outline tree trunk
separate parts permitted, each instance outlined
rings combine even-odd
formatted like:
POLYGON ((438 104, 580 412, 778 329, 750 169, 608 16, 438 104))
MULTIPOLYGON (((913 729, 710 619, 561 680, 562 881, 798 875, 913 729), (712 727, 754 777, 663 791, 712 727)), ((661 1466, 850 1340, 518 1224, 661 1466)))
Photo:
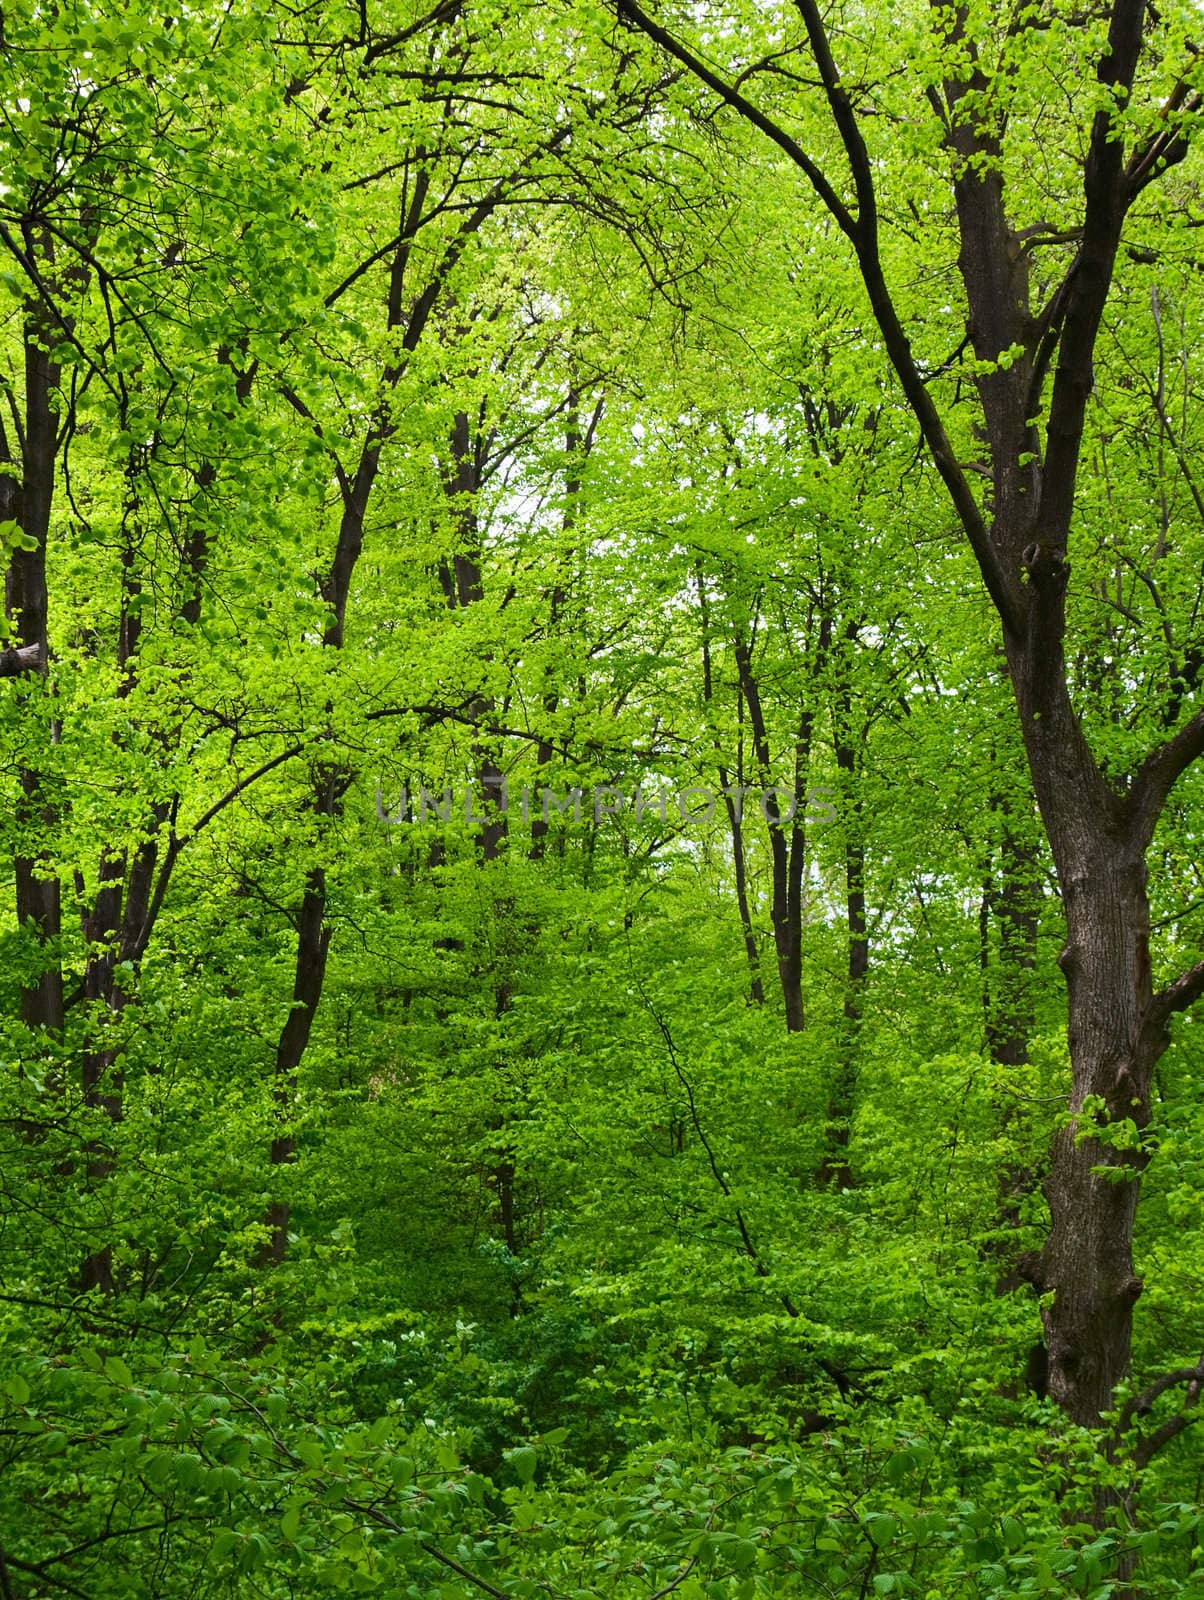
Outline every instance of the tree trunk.
POLYGON ((1054 1297, 1043 1309, 1049 1365, 1048 1393, 1075 1422, 1096 1427, 1128 1365, 1133 1307, 1143 1287, 1133 1268, 1132 1237, 1144 1152, 1101 1143, 1091 1130, 1130 1121, 1138 1134, 1147 1126, 1152 1069, 1166 1042, 1165 1031, 1150 1032, 1147 1021, 1152 995, 1144 831, 1141 820, 1105 779, 1090 754, 1068 696, 1059 648, 1040 627, 1042 611, 1061 601, 1066 568, 1033 561, 1034 625, 1025 643, 1009 642, 1009 661, 1034 787, 1057 871, 1069 936, 1058 961, 1067 982, 1069 1046, 1072 1074, 1068 1124, 1055 1138, 1046 1190, 1052 1228, 1037 1271, 1041 1289, 1054 1297))
MULTIPOLYGON (((308 1044, 322 992, 332 930, 325 924, 326 882, 322 866, 311 867, 297 921, 297 941, 292 1004, 278 1041, 274 1070, 274 1094, 277 1128, 271 1144, 270 1159, 273 1169, 294 1162, 296 1154, 296 1137, 291 1125, 298 1070, 308 1044)), ((290 1212, 288 1202, 279 1196, 270 1201, 266 1219, 271 1236, 260 1258, 261 1265, 280 1265, 286 1254, 290 1212)), ((336 804, 332 779, 317 799, 317 808, 322 815, 332 815, 336 804)))
MULTIPOLYGON (((50 403, 58 384, 59 370, 41 346, 37 308, 29 309, 25 351, 25 418, 20 479, 6 469, 11 459, 6 442, 0 441, 0 520, 15 522, 33 548, 13 550, 8 575, 6 604, 14 620, 18 649, 36 653, 38 664, 30 695, 32 715, 45 721, 45 740, 55 743, 58 731, 45 693, 48 670, 48 602, 46 552, 53 493, 56 450, 56 419, 50 403)), ((21 989, 21 1016, 26 1025, 58 1037, 64 1022, 63 986, 59 942, 61 931, 60 881, 42 852, 26 848, 14 857, 16 915, 19 925, 32 933, 40 949, 41 970, 36 980, 21 989)), ((20 769, 19 829, 26 836, 51 832, 57 821, 53 805, 46 797, 43 775, 34 764, 20 769)))
MULTIPOLYGON (((783 816, 771 787, 770 741, 749 641, 738 635, 733 644, 739 684, 749 716, 759 783, 765 792, 764 811, 769 827, 771 866, 771 922, 783 1001, 785 1026, 789 1033, 803 1032, 805 1018, 802 988, 802 872, 805 840, 795 801, 794 821, 783 816)), ((795 752, 794 777, 805 764, 801 747, 809 740, 810 718, 804 713, 795 752)))
POLYGON ((820 1184, 841 1188, 849 1187, 853 1179, 848 1156, 857 1083, 865 982, 870 962, 865 887, 865 848, 863 830, 863 806, 858 787, 859 753, 849 736, 851 707, 847 693, 841 695, 837 710, 836 761, 844 779, 844 867, 846 919, 846 976, 837 1067, 831 1091, 825 1135, 826 1151, 819 1175, 820 1184))
POLYGON ((1096 1125, 1131 1122, 1138 1134, 1148 1125, 1150 1084, 1157 1055, 1143 1038, 1143 1022, 1151 997, 1145 864, 1139 851, 1114 852, 1106 847, 1093 850, 1062 875, 1069 938, 1060 960, 1068 983, 1070 1049, 1072 1068, 1071 1121, 1056 1137, 1047 1189, 1052 1228, 1041 1262, 1041 1285, 1055 1297, 1043 1314, 1049 1358, 1049 1393, 1074 1421, 1096 1427, 1128 1365, 1133 1307, 1143 1288, 1133 1266, 1131 1239, 1145 1151, 1102 1144, 1089 1131, 1096 1125))

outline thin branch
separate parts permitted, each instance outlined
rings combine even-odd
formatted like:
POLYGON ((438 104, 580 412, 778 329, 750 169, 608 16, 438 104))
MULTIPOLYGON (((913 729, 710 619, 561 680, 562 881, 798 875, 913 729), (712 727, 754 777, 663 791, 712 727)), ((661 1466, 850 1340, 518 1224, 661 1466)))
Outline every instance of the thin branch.
POLYGON ((1204 1354, 1195 1366, 1175 1369, 1161 1376, 1139 1395, 1132 1398, 1122 1407, 1117 1424, 1117 1432, 1123 1434, 1138 1416, 1148 1413, 1156 1401, 1171 1388, 1186 1385, 1183 1407, 1151 1433, 1138 1441, 1134 1451, 1134 1460, 1139 1469, 1144 1468, 1164 1446, 1199 1419, 1197 1415, 1189 1414, 1198 1403, 1204 1383, 1204 1354))
POLYGON ((144 953, 163 903, 174 868, 180 854, 187 844, 250 786, 279 766, 303 752, 305 744, 294 744, 271 758, 234 785, 200 817, 190 830, 182 835, 173 833, 156 881, 155 888, 142 926, 129 953, 129 959, 138 961, 144 953))
POLYGON ((789 134, 695 56, 672 35, 649 17, 631 0, 617 0, 617 9, 620 16, 643 32, 755 127, 773 141, 806 176, 830 213, 851 241, 856 242, 857 222, 817 165, 789 134))

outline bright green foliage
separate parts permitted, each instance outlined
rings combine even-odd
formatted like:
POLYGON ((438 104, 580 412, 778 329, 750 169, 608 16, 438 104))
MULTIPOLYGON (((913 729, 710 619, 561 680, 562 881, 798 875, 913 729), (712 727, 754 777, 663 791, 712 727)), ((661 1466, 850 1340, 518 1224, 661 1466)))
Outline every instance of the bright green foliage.
MULTIPOLYGON (((52 366, 47 671, 0 676, 4 855, 61 885, 61 927, 0 917, 0 1600, 323 1595, 582 1600, 1192 1596, 1204 1585, 1200 1434, 1188 1428, 1146 1462, 1140 1444, 1191 1398, 1184 1379, 1132 1413, 1123 1405, 1202 1346, 1200 1053, 1189 1018, 1163 1062, 1137 1236, 1144 1283, 1130 1385, 1106 1431, 1074 1430, 1039 1393, 1037 1304, 1017 1266, 1044 1238, 1042 1180, 1068 1089, 1060 910, 977 580, 884 366, 854 266, 775 149, 719 117, 601 4, 109 7, 4 8, 0 143, 0 480, 22 479, 31 367, 52 366), (775 825, 756 799, 770 785, 798 795, 802 1030, 786 1032, 773 933, 775 825), (304 904, 320 876, 329 949, 299 1070, 276 1070, 296 998, 304 904), (482 841, 483 775, 506 776, 511 802, 501 845, 482 841), (107 882, 132 903, 149 883, 137 940, 95 913, 107 882), (64 975, 63 1026, 40 1023, 28 999, 48 971, 64 975), (584 791, 580 816, 542 813, 541 789, 584 791), (862 883, 868 972, 855 975, 855 883, 862 883), (738 841, 718 789, 749 786, 738 841)), ((1090 415, 1074 690, 1117 772, 1201 666, 1198 327, 1196 154, 1140 215, 1109 314, 1090 415)), ((942 150, 910 97, 946 49, 927 16, 848 8, 845 69, 874 112, 889 264, 921 358, 973 459, 951 218, 929 205, 942 150)), ((1035 262, 1074 248, 1054 211, 1077 173, 1101 21, 1052 4, 1011 80, 1035 262)), ((665 6, 662 13, 823 146, 807 75, 790 6, 665 6)), ((1154 846, 1155 963, 1169 974, 1199 956, 1199 775, 1186 777, 1154 846)), ((1192 21, 1166 10, 1146 106, 1192 21)), ((31 558, 26 481, 25 511, 0 518, 4 559, 31 558)))

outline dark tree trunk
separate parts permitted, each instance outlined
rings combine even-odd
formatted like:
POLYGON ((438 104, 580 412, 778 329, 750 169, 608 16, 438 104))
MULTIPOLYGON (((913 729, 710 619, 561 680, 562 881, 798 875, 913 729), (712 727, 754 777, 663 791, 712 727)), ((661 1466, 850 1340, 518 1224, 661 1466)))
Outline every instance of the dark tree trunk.
POLYGON ((1103 1144, 1090 1133, 1095 1125, 1131 1122, 1138 1133, 1147 1126, 1153 1068, 1167 1040, 1148 1028, 1152 994, 1144 837, 1130 809, 1106 783, 1090 757, 1061 682, 1034 671, 1033 660, 1015 653, 1013 671, 1033 779, 1058 873, 1068 937, 1059 959, 1068 991, 1068 1038, 1072 1068, 1071 1123, 1057 1135, 1046 1190, 1052 1226, 1040 1265, 1040 1286, 1054 1297, 1043 1312, 1049 1358, 1049 1393, 1075 1422, 1096 1426, 1128 1364, 1133 1307, 1143 1287, 1133 1268, 1132 1233, 1144 1153, 1103 1144))
MULTIPOLYGON (((296 1156, 296 1137, 291 1125, 298 1070, 308 1044, 323 988, 331 931, 325 922, 326 880, 322 866, 311 867, 297 920, 297 941, 292 1004, 278 1041, 274 1070, 274 1096, 277 1130, 271 1144, 270 1159, 273 1168, 293 1163, 296 1156)), ((270 1202, 266 1219, 271 1235, 261 1258, 262 1265, 279 1265, 286 1255, 290 1213, 288 1203, 278 1196, 270 1202)), ((332 816, 336 802, 333 779, 316 798, 316 807, 322 815, 332 816)))
MULTIPOLYGON (((56 425, 51 398, 58 385, 59 371, 40 344, 46 337, 37 308, 29 309, 25 349, 25 416, 19 477, 9 469, 17 465, 0 435, 0 520, 15 522, 32 548, 13 550, 8 573, 7 605, 15 627, 17 648, 37 663, 31 676, 30 712, 45 725, 44 740, 57 740, 57 728, 45 688, 48 671, 48 601, 46 555, 55 475, 56 425)), ((61 885, 46 856, 27 844, 14 858, 15 895, 17 922, 34 936, 39 948, 41 970, 36 980, 21 989, 21 1017, 28 1027, 59 1036, 64 1022, 63 986, 59 945, 61 930, 61 885)), ((43 773, 32 763, 21 768, 18 829, 27 842, 54 829, 57 820, 54 806, 46 794, 43 773)))
MULTIPOLYGON (((799 812, 801 802, 796 795, 792 818, 784 815, 773 791, 769 735, 758 681, 753 668, 750 641, 738 635, 733 644, 739 687, 748 712, 758 779, 765 794, 764 809, 769 828, 771 871, 771 922, 787 1032, 796 1033, 803 1031, 805 1019, 802 985, 802 875, 806 842, 799 812)), ((792 777, 796 780, 806 764, 805 746, 809 746, 811 719, 804 711, 796 743, 792 777)))

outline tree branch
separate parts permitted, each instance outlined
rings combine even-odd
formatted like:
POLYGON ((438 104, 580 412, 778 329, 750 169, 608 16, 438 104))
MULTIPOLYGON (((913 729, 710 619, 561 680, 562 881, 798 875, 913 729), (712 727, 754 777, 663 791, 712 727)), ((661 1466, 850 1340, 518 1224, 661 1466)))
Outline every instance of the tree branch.
POLYGON ((44 663, 40 644, 36 644, 18 647, 9 646, 0 652, 0 677, 11 677, 39 671, 44 663))
POLYGON ((1188 767, 1204 753, 1204 707, 1175 734, 1152 752, 1139 767, 1130 784, 1126 805, 1143 844, 1148 844, 1173 786, 1188 767))
POLYGON ((1121 1410, 1117 1426, 1118 1433, 1124 1433, 1137 1417, 1146 1414, 1161 1396, 1171 1388, 1187 1385, 1182 1408, 1135 1445, 1134 1460, 1139 1469, 1144 1468, 1164 1446, 1199 1419, 1198 1415, 1188 1415, 1198 1402, 1204 1385, 1204 1354, 1196 1366, 1175 1369, 1161 1376, 1139 1395, 1130 1399, 1121 1410))
POLYGON ((1154 995, 1146 1008, 1141 1028, 1141 1044, 1144 1049, 1153 1050, 1161 1040, 1171 1016, 1188 1008, 1204 994, 1204 960, 1185 971, 1171 983, 1154 995))
POLYGON ((856 241, 857 222, 817 165, 794 139, 736 89, 728 84, 688 50, 672 35, 649 17, 631 0, 617 0, 618 15, 644 33, 774 143, 802 170, 821 200, 841 229, 851 241, 856 241))
POLYGON ((646 15, 633 0, 616 0, 617 14, 652 39, 774 143, 800 168, 823 204, 854 246, 866 291, 889 358, 920 428, 929 454, 947 490, 979 566, 983 582, 1006 630, 1016 637, 1023 631, 1024 608, 1017 584, 1005 572, 968 479, 960 467, 938 411, 923 380, 885 279, 878 246, 877 213, 872 165, 857 119, 832 57, 829 41, 815 0, 798 0, 834 120, 848 157, 860 208, 855 218, 818 167, 792 137, 646 15))
POLYGON ((1142 45, 1145 0, 1114 0, 1107 47, 1097 64, 1097 82, 1113 98, 1115 109, 1104 105, 1095 115, 1084 173, 1085 209, 1081 247, 1066 279, 1065 313, 1046 434, 1046 457, 1038 519, 1042 540, 1060 556, 1065 552, 1073 509, 1076 476, 1086 411, 1093 383, 1093 355, 1104 306, 1111 287, 1114 263, 1124 219, 1133 194, 1123 167, 1123 148, 1115 126, 1115 110, 1127 105, 1142 45))

